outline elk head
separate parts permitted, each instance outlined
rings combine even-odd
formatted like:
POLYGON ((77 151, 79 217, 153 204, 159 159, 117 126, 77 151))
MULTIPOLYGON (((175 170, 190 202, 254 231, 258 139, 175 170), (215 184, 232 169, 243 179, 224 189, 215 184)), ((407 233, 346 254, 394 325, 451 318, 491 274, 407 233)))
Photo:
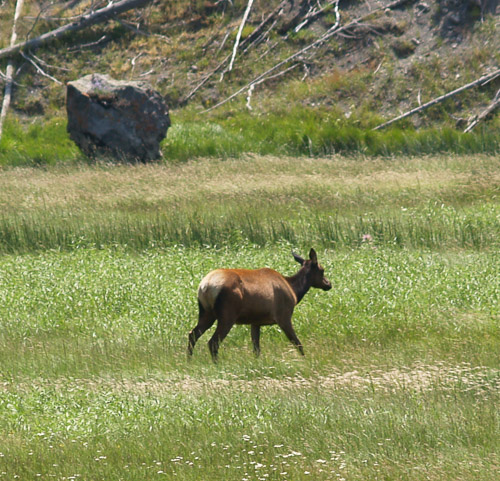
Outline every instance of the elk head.
POLYGON ((300 256, 293 252, 292 253, 293 256, 298 263, 302 265, 303 269, 306 269, 307 274, 311 287, 318 288, 326 291, 330 290, 332 286, 330 282, 324 275, 324 268, 318 263, 317 256, 315 251, 312 247, 309 254, 309 260, 305 260, 300 256))

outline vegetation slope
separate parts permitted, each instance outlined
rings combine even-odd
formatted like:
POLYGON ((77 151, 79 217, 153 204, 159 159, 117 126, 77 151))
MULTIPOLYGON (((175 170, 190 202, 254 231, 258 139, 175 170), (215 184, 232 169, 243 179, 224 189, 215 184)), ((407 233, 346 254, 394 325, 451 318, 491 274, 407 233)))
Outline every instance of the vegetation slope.
MULTIPOLYGON (((369 131, 377 124, 474 80, 498 68, 500 57, 497 1, 473 1, 437 0, 430 2, 405 1, 397 8, 380 8, 393 2, 340 1, 337 13, 334 2, 258 0, 252 6, 231 71, 227 68, 247 2, 242 0, 193 1, 152 2, 144 8, 68 36, 15 59, 16 70, 13 109, 0 153, 1 163, 27 163, 76 158, 80 155, 65 134, 65 83, 92 72, 107 73, 118 79, 147 80, 168 99, 173 125, 163 146, 165 158, 182 160, 201 155, 234 156, 243 152, 312 155, 357 151, 369 154, 453 152, 496 152, 498 148, 498 115, 477 127, 475 135, 459 135, 469 120, 491 102, 498 88, 498 78, 481 87, 469 90, 394 126, 389 133, 369 131), (248 84, 275 65, 317 41, 337 23, 343 30, 285 64, 249 90, 248 84), (245 86, 240 95, 218 108, 206 112, 245 86), (303 19, 320 9, 324 9, 299 29, 303 19), (261 25, 274 11, 273 21, 261 25)), ((89 9, 91 2, 27 2, 18 26, 18 38, 30 38, 57 27, 89 9)), ((8 45, 14 2, 1 4, 0 43, 8 45)), ((92 2, 94 10, 103 5, 92 2)))

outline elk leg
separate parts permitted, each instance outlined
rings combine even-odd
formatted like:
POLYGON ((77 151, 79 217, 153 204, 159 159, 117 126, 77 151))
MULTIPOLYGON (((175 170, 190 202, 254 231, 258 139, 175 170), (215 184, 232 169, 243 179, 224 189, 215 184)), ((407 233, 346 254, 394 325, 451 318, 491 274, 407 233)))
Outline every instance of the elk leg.
POLYGON ((216 362, 217 360, 219 346, 231 329, 234 323, 230 321, 226 318, 225 320, 219 318, 218 324, 213 336, 208 343, 210 352, 212 356, 213 361, 216 362))
POLYGON ((260 352, 260 327, 261 326, 252 324, 251 327, 251 337, 253 345, 253 349, 256 356, 259 356, 260 352))
POLYGON ((210 352, 212 356, 213 362, 217 361, 218 350, 221 343, 227 335, 237 320, 241 310, 242 292, 238 289, 229 289, 223 288, 220 292, 216 300, 214 309, 218 323, 214 334, 208 343, 210 352))
POLYGON ((188 339, 188 355, 192 355, 194 347, 200 336, 214 324, 216 318, 214 314, 205 310, 199 302, 199 320, 197 325, 194 329, 190 331, 188 339))
POLYGON ((288 321, 282 324, 280 324, 280 326, 289 340, 297 347, 301 355, 304 355, 304 352, 302 344, 298 338, 295 332, 291 323, 291 320, 288 320, 288 321))

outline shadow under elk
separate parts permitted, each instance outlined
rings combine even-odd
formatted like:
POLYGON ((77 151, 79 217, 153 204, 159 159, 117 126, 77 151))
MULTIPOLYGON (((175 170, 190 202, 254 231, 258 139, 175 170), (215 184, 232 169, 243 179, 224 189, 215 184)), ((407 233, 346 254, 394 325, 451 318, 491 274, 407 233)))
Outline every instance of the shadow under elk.
POLYGON ((213 360, 216 361, 220 344, 235 324, 250 324, 253 348, 256 355, 260 354, 260 326, 278 324, 288 338, 298 349, 300 354, 304 355, 303 347, 293 328, 291 320, 294 309, 311 287, 318 288, 327 291, 331 289, 331 284, 324 276, 324 268, 318 263, 316 251, 311 248, 308 261, 292 252, 293 257, 302 267, 294 276, 286 277, 274 270, 267 268, 253 270, 243 269, 216 269, 207 274, 202 280, 198 289, 199 318, 197 326, 189 332, 188 354, 192 355, 194 347, 201 335, 217 321, 217 328, 208 343, 213 360))

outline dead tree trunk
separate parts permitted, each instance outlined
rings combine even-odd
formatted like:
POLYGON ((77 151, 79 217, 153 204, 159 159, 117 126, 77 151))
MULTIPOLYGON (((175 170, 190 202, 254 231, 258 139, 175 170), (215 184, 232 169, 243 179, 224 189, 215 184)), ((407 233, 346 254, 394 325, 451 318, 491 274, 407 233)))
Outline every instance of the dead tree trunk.
POLYGON ((230 62, 227 70, 228 72, 232 70, 237 51, 242 33, 244 27, 248 17, 254 0, 249 0, 242 20, 239 27, 236 38, 230 62))
MULTIPOLYGON (((2 103, 2 108, 0 114, 0 141, 1 139, 3 130, 3 126, 10 104, 12 92, 13 80, 14 66, 12 61, 9 61, 7 66, 6 73, 6 82, 3 100, 2 103)), ((16 7, 14 15, 10 45, 15 45, 17 37, 16 28, 18 19, 21 13, 23 6, 24 0, 17 0, 16 7)))

